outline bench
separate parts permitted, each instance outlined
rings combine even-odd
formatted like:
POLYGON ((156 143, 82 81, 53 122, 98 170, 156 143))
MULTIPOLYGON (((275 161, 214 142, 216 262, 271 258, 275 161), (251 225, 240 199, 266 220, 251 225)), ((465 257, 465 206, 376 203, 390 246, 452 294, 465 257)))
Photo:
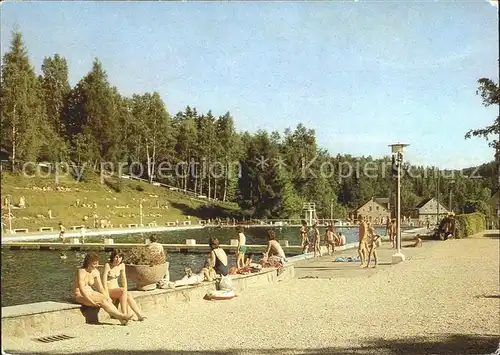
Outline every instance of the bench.
POLYGON ((187 226, 191 225, 191 221, 189 220, 185 221, 183 221, 183 225, 186 226, 187 226))
POLYGON ((194 239, 186 239, 185 243, 187 244, 185 245, 196 245, 196 240, 194 239))
POLYGON ((154 222, 150 222, 152 223, 148 223, 147 226, 150 227, 155 227, 158 225, 154 222))
POLYGON ((170 226, 176 226, 176 222, 167 222, 167 224, 165 225, 170 226))
POLYGON ((78 225, 80 226, 74 226, 70 227, 73 229, 71 230, 76 230, 81 229, 86 227, 82 225, 78 225))
POLYGON ((48 231, 53 232, 53 227, 40 227, 39 229, 39 233, 40 232, 48 231))
POLYGON ((128 224, 127 227, 130 228, 134 227, 138 227, 138 224, 128 224))
POLYGON ((17 229, 13 229, 13 232, 16 233, 28 233, 28 229, 24 228, 19 228, 17 229))

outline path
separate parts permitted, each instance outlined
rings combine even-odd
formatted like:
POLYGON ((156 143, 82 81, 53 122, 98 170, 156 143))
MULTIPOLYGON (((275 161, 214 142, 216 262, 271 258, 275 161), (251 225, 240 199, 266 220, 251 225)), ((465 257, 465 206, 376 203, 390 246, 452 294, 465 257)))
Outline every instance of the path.
MULTIPOLYGON (((372 276, 373 274, 391 267, 392 255, 397 251, 391 248, 389 241, 384 241, 381 247, 377 248, 377 252, 379 260, 377 268, 372 268, 373 260, 368 269, 359 268, 360 262, 333 262, 338 256, 349 257, 357 257, 357 248, 348 250, 335 252, 333 256, 323 255, 325 256, 298 262, 295 267, 296 273, 296 278, 310 278, 329 279, 341 277, 372 276)), ((405 248, 404 246, 414 243, 412 241, 402 241, 403 246, 402 251, 407 259, 411 259, 416 255, 424 251, 429 247, 436 243, 441 243, 437 241, 424 241, 425 248, 405 248)))
MULTIPOLYGON (((161 309, 144 323, 133 322, 126 327, 103 325, 84 325, 77 329, 68 329, 65 333, 77 338, 46 344, 27 339, 2 339, 4 348, 14 354, 121 354, 144 355, 177 354, 216 354, 220 355, 239 354, 411 354, 488 354, 495 351, 500 337, 499 302, 499 238, 497 233, 486 236, 475 236, 467 239, 423 244, 423 248, 414 250, 410 260, 394 266, 385 265, 376 271, 362 270, 354 263, 343 263, 344 274, 353 273, 348 277, 340 277, 339 271, 331 270, 331 279, 299 279, 245 292, 231 301, 193 301, 174 308, 161 309)), ((383 263, 390 261, 383 255, 383 263)), ((321 263, 329 264, 326 258, 321 263)))

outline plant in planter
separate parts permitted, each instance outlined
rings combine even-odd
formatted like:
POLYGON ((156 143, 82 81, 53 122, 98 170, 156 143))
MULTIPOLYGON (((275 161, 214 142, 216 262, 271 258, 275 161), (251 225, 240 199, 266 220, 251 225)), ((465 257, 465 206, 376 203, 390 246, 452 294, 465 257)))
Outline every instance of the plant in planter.
POLYGON ((124 262, 125 264, 127 277, 135 282, 137 290, 147 291, 156 289, 156 283, 161 280, 166 278, 169 279, 168 268, 169 264, 166 260, 165 254, 154 253, 147 247, 135 247, 125 253, 124 262))

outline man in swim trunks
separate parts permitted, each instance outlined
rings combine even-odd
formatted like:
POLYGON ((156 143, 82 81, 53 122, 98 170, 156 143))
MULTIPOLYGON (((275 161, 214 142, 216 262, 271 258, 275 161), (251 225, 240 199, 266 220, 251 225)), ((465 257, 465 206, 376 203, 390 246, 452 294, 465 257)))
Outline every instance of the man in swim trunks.
POLYGON ((388 232, 389 239, 391 243, 393 249, 396 248, 396 219, 392 219, 390 223, 389 234, 388 232))
POLYGON ((237 252, 236 259, 236 267, 239 269, 244 267, 245 265, 245 260, 244 256, 247 250, 246 241, 246 237, 243 232, 243 228, 241 226, 237 226, 236 231, 238 238, 237 252))
POLYGON ((359 236, 358 255, 361 260, 361 263, 360 267, 364 267, 365 266, 367 250, 367 241, 368 235, 367 226, 364 220, 362 215, 358 215, 359 229, 359 236))

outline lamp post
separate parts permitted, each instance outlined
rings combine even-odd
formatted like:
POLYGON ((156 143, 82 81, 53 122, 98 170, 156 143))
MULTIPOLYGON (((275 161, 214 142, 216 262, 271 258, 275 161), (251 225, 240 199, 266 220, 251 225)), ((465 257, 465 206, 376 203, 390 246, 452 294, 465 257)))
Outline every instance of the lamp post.
POLYGON ((396 214, 397 232, 396 239, 397 253, 392 256, 392 263, 395 264, 401 262, 405 260, 405 258, 401 251, 401 168, 403 160, 403 152, 404 148, 408 146, 408 144, 397 143, 397 144, 388 145, 391 147, 391 152, 393 156, 393 162, 395 166, 393 168, 397 168, 397 183, 396 214))

